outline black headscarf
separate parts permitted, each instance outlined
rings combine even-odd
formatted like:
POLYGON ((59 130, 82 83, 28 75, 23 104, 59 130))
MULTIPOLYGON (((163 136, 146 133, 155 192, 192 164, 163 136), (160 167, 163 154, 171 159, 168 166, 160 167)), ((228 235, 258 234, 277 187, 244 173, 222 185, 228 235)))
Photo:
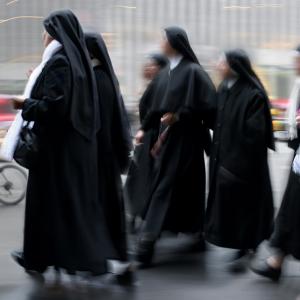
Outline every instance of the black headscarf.
POLYGON ((167 27, 165 30, 168 41, 172 47, 174 49, 178 51, 184 57, 195 63, 200 64, 190 44, 186 31, 179 27, 173 26, 171 27, 167 27))
POLYGON ((95 58, 96 58, 101 62, 101 66, 103 69, 108 75, 112 81, 114 85, 114 89, 117 96, 121 96, 119 85, 119 83, 112 64, 106 45, 104 40, 100 34, 96 33, 85 33, 85 39, 87 47, 89 54, 95 58))
POLYGON ((273 132, 272 119, 270 109, 271 106, 269 100, 267 93, 262 83, 253 69, 249 57, 245 51, 241 49, 236 49, 225 52, 226 59, 228 64, 233 71, 242 79, 248 82, 260 91, 266 103, 265 115, 267 120, 268 130, 268 148, 275 150, 275 146, 273 132))
POLYGON ((91 64, 89 55, 86 47, 84 35, 80 24, 76 16, 69 10, 62 10, 51 13, 44 21, 44 26, 47 32, 56 40, 61 43, 70 63, 72 75, 72 95, 70 109, 70 119, 74 128, 82 135, 90 140, 96 133, 100 126, 99 108, 98 106, 96 84, 94 75, 91 64))
POLYGON ((154 54, 150 54, 149 58, 155 62, 160 68, 163 68, 167 66, 169 62, 167 57, 165 55, 158 53, 152 53, 154 54))
MULTIPOLYGON (((116 109, 115 111, 116 115, 114 119, 117 124, 118 129, 118 133, 117 142, 116 149, 121 169, 125 169, 127 162, 128 154, 126 157, 126 153, 132 149, 132 142, 130 126, 127 114, 122 95, 120 90, 119 83, 112 64, 105 42, 100 34, 96 33, 86 33, 85 36, 86 44, 89 52, 91 56, 97 59, 101 62, 101 67, 109 77, 113 84, 114 90, 116 97, 116 109), (125 152, 125 156, 123 155, 125 152)), ((99 92, 101 97, 101 87, 99 92)))

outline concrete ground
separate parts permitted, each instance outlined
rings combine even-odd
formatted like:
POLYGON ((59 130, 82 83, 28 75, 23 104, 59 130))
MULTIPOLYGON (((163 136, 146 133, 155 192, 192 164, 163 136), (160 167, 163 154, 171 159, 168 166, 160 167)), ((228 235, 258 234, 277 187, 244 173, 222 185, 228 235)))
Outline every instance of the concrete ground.
MULTIPOLYGON (((28 277, 11 259, 9 255, 11 250, 20 248, 22 241, 22 233, 24 209, 24 203, 14 207, 0 207, 0 300, 79 300, 92 299, 149 300, 157 299, 170 300, 203 300, 226 299, 231 300, 235 299, 248 300, 296 300, 300 292, 300 263, 288 258, 281 283, 275 284, 248 271, 241 274, 232 274, 228 272, 226 262, 232 251, 210 246, 207 252, 200 254, 187 254, 184 250, 190 242, 189 238, 182 236, 178 238, 166 237, 159 242, 154 266, 150 269, 137 271, 138 283, 136 287, 126 288, 115 285, 103 286, 100 280, 94 280, 93 285, 77 280, 71 279, 67 276, 63 276, 63 286, 55 286, 51 271, 46 274, 46 282, 42 283, 28 277)), ((270 154, 270 165, 272 176, 276 206, 278 207, 286 183, 291 153, 284 144, 279 144, 277 153, 270 154)), ((262 246, 259 257, 264 257, 267 253, 266 247, 262 246)))

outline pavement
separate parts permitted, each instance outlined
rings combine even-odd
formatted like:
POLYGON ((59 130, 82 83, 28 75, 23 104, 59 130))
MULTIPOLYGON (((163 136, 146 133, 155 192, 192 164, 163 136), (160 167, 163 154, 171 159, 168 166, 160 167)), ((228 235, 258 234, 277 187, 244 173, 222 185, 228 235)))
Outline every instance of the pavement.
MULTIPOLYGON (((266 279, 261 278, 249 271, 239 274, 230 274, 227 263, 232 251, 208 245, 207 252, 189 254, 185 251, 191 241, 189 237, 181 236, 176 238, 168 236, 163 238, 159 241, 153 267, 149 269, 139 270, 137 274, 138 281, 136 286, 127 288, 111 284, 103 285, 101 279, 95 279, 92 285, 77 278, 71 278, 64 274, 62 279, 63 285, 55 285, 54 276, 51 270, 46 274, 46 281, 43 283, 28 276, 11 259, 9 255, 10 251, 21 247, 24 210, 24 202, 14 207, 8 207, 0 206, 0 300, 92 300, 96 299, 113 300, 151 300, 155 299, 170 300, 212 300, 216 299, 229 300, 237 299, 246 300, 296 300, 300 292, 300 263, 290 258, 286 262, 282 279, 278 284, 274 283, 266 279)), ((284 144, 278 144, 278 152, 270 154, 270 166, 274 189, 275 203, 278 208, 285 186, 291 158, 291 153, 284 144)), ((268 249, 264 243, 261 247, 257 260, 268 255, 268 249)))

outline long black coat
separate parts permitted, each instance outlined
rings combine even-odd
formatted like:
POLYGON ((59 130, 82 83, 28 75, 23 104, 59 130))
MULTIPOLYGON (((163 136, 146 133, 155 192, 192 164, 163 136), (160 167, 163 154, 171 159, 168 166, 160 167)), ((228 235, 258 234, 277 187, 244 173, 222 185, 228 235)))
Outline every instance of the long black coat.
MULTIPOLYGON (((153 107, 143 123, 143 128, 154 142, 160 130, 160 120, 164 113, 171 112, 177 113, 180 120, 171 126, 166 140, 160 152, 156 158, 149 182, 148 200, 145 205, 143 217, 145 221, 142 232, 152 234, 153 238, 157 238, 162 230, 169 230, 175 232, 184 232, 191 233, 202 232, 204 220, 205 196, 205 176, 204 149, 209 147, 208 131, 203 122, 206 116, 210 115, 214 107, 213 102, 215 94, 214 86, 205 72, 198 64, 192 62, 184 58, 177 67, 171 71, 167 68, 160 73, 157 82, 156 89, 153 93, 153 107)), ((153 143, 148 146, 148 153, 150 153, 153 143)))
POLYGON ((113 245, 116 251, 108 257, 121 260, 127 260, 126 225, 121 176, 123 167, 129 164, 129 157, 132 145, 128 140, 127 135, 125 137, 121 134, 127 131, 127 124, 123 124, 121 120, 121 114, 126 114, 126 111, 121 111, 118 104, 118 100, 114 90, 113 84, 110 78, 100 65, 94 69, 99 92, 99 103, 101 114, 102 127, 98 134, 98 160, 99 180, 100 200, 103 205, 104 209, 105 218, 113 245))
POLYGON ((268 138, 266 112, 267 104, 260 92, 248 83, 238 80, 230 90, 222 86, 218 94, 218 109, 214 133, 213 149, 210 161, 210 185, 206 221, 206 237, 208 241, 219 246, 231 248, 244 249, 254 248, 270 235, 273 222, 273 206, 272 193, 267 158, 267 148, 268 138))
MULTIPOLYGON (((129 169, 128 174, 124 188, 126 202, 128 205, 128 211, 132 217, 142 216, 143 210, 149 194, 149 190, 150 186, 149 181, 151 177, 153 165, 153 159, 149 150, 151 146, 154 143, 157 136, 154 136, 150 133, 146 131, 142 144, 136 146, 134 152, 133 158, 129 169)), ((153 103, 155 88, 158 78, 157 76, 148 86, 140 100, 139 107, 139 111, 140 123, 142 124, 146 116, 149 112, 153 103)))
POLYGON ((60 51, 49 60, 33 89, 31 98, 24 101, 23 118, 29 121, 35 121, 34 129, 39 139, 41 147, 38 167, 29 170, 29 175, 26 206, 24 240, 24 256, 27 269, 41 271, 52 265, 72 271, 90 271, 96 274, 100 274, 106 271, 106 257, 112 250, 107 234, 104 220, 103 211, 98 198, 97 149, 97 141, 96 136, 91 140, 87 140, 72 127, 68 115, 71 100, 72 82, 71 77, 70 64, 64 52, 60 51))

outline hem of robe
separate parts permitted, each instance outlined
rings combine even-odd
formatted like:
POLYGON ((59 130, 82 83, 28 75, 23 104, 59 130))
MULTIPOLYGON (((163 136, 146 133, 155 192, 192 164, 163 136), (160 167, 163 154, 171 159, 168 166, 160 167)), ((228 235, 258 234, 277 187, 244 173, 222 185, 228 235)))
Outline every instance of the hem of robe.
POLYGON ((68 272, 75 272, 73 273, 79 272, 83 272, 92 273, 94 277, 95 276, 99 276, 104 275, 108 273, 108 269, 107 264, 106 262, 104 266, 98 269, 92 268, 88 268, 68 266, 59 264, 47 264, 44 266, 31 266, 27 264, 25 265, 26 267, 25 268, 26 270, 35 271, 42 274, 46 272, 48 268, 53 267, 57 267, 68 272))
POLYGON ((224 240, 217 236, 218 235, 209 234, 205 233, 205 240, 210 243, 216 246, 225 248, 242 250, 255 249, 265 240, 268 239, 268 236, 256 242, 251 243, 247 242, 248 243, 243 243, 232 241, 224 240))
POLYGON ((269 243, 269 246, 272 248, 280 249, 285 255, 290 255, 296 259, 296 260, 300 260, 300 242, 298 243, 288 243, 285 245, 283 245, 279 243, 277 243, 271 240, 269 243))

